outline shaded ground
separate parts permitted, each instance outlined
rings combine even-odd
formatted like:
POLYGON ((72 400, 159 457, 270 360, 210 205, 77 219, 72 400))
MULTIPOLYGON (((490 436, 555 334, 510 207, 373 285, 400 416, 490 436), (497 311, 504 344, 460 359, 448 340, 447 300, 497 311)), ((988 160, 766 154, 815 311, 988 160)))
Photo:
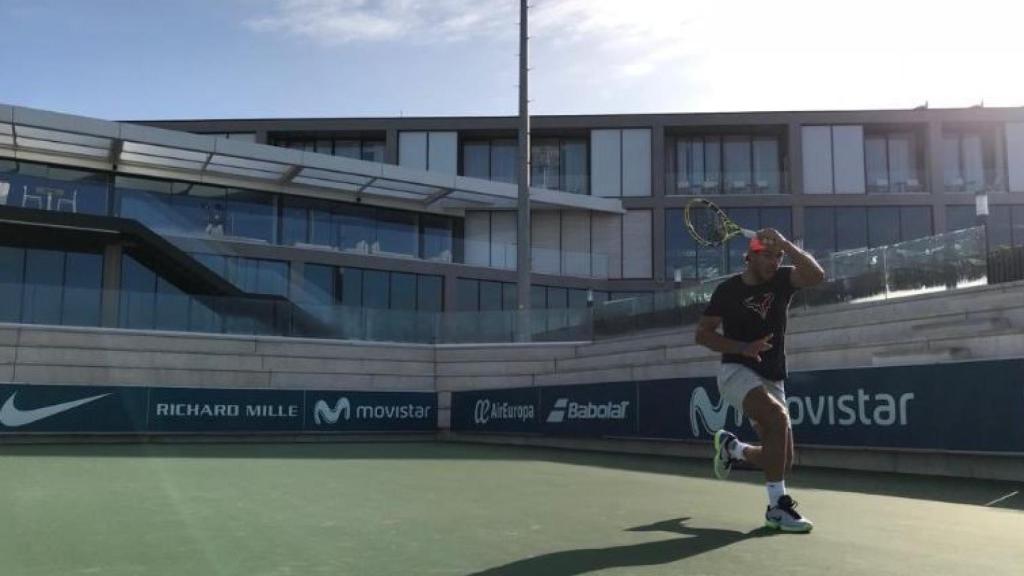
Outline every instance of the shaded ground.
POLYGON ((787 574, 968 574, 975 576, 1024 573, 1024 494, 1024 487, 1010 483, 843 472, 801 471, 788 483, 801 508, 818 525, 811 535, 778 535, 760 529, 765 497, 759 474, 744 471, 725 483, 710 478, 710 463, 658 457, 610 455, 531 448, 431 443, 319 444, 0 446, 0 559, 4 576, 72 574, 134 575, 477 574, 495 575, 658 574, 730 575, 783 571, 787 574))

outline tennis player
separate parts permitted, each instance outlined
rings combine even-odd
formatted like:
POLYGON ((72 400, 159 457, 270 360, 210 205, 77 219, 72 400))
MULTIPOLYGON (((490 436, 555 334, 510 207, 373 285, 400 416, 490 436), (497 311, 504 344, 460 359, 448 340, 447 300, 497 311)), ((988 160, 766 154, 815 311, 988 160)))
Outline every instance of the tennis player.
POLYGON ((765 526, 790 532, 809 532, 814 524, 796 511, 796 503, 787 492, 784 479, 793 462, 793 435, 785 398, 784 381, 786 377, 785 336, 789 304, 793 295, 798 289, 819 284, 824 279, 824 271, 811 255, 794 245, 774 229, 768 228, 759 231, 749 242, 744 271, 724 281, 716 288, 696 330, 696 342, 723 355, 717 381, 721 397, 730 405, 748 417, 761 440, 761 446, 743 443, 730 431, 718 430, 714 437, 714 471, 717 478, 725 479, 736 461, 746 461, 764 471, 768 496, 765 526), (780 266, 784 255, 789 256, 793 266, 780 266), (717 331, 721 324, 723 333, 717 331))

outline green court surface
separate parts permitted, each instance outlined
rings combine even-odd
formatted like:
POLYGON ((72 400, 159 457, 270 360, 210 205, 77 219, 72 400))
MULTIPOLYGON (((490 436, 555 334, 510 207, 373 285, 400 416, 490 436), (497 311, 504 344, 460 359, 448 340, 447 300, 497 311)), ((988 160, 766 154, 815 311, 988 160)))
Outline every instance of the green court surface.
POLYGON ((0 445, 0 575, 142 575, 577 575, 959 575, 1024 575, 1024 496, 1020 484, 800 469, 788 483, 803 512, 817 523, 810 535, 773 534, 761 528, 765 495, 759 474, 744 470, 725 482, 712 479, 709 461, 586 453, 543 449, 426 442, 403 443, 59 445, 0 445))

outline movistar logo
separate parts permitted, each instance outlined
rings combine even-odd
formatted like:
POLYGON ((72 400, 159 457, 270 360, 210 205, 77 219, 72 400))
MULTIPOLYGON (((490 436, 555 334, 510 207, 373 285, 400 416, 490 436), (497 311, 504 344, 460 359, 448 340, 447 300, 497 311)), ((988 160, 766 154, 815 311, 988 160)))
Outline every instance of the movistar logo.
POLYGON ((318 425, 333 425, 343 418, 347 420, 423 420, 431 417, 431 406, 411 403, 398 405, 371 405, 367 404, 352 406, 352 402, 346 397, 340 397, 332 408, 325 400, 319 400, 314 406, 314 422, 318 425))
POLYGON ((325 422, 332 425, 337 423, 342 416, 345 420, 349 420, 351 415, 351 408, 350 403, 347 397, 341 397, 336 402, 332 409, 325 400, 321 400, 316 403, 314 409, 314 422, 319 425, 325 422))
POLYGON ((534 419, 534 406, 529 404, 524 404, 518 405, 505 402, 493 402, 488 399, 480 399, 475 403, 474 410, 474 424, 483 425, 493 420, 514 420, 525 421, 534 419))
POLYGON ((16 407, 14 402, 17 392, 13 392, 0 409, 0 424, 9 427, 20 427, 73 409, 109 395, 109 393, 42 407, 28 410, 23 410, 16 407))
MULTIPOLYGON (((728 418, 728 412, 730 408, 721 397, 716 405, 712 403, 706 390, 698 385, 691 394, 689 410, 692 434, 696 437, 701 436, 701 429, 708 435, 713 435, 717 430, 725 428, 728 418)), ((739 427, 742 423, 742 415, 734 409, 733 418, 735 426, 739 427)))
POLYGON ((546 422, 551 423, 560 423, 566 420, 624 420, 627 415, 627 408, 631 401, 611 402, 599 404, 589 402, 585 403, 570 402, 568 398, 559 398, 554 404, 546 422))

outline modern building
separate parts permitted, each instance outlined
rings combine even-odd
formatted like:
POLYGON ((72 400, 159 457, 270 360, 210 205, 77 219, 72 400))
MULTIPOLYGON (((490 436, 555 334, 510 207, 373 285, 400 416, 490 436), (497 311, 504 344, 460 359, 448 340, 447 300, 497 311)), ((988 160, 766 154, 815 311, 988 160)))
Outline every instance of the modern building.
MULTIPOLYGON (((5 222, 0 235, 0 287, 9 306, 0 319, 15 322, 225 331, 235 322, 244 331, 256 317, 303 327, 297 334, 431 341, 438 328, 425 320, 443 312, 498 312, 516 309, 516 117, 259 119, 110 122, 0 105, 0 211, 5 222)), ((573 311, 597 301, 658 292, 740 270, 744 245, 737 240, 723 251, 697 247, 682 226, 682 209, 693 196, 713 197, 741 226, 777 228, 819 255, 855 248, 885 245, 975 225, 975 193, 989 194, 991 246, 1024 245, 1024 108, 973 108, 864 111, 574 116, 540 116, 532 118, 532 309, 573 311)), ((547 321, 553 330, 570 323, 571 314, 547 321)))

